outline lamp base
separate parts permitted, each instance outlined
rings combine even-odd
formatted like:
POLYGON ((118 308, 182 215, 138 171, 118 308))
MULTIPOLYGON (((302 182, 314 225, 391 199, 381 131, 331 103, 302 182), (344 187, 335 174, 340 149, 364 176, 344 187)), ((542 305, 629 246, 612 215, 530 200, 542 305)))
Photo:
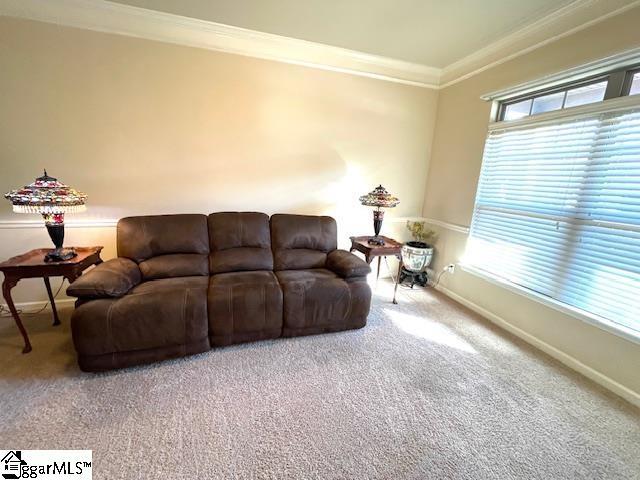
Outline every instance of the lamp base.
POLYGON ((374 245, 381 246, 385 245, 384 239, 383 238, 376 235, 368 240, 368 242, 370 245, 374 245))
POLYGON ((384 216, 384 211, 379 208, 373 211, 374 225, 374 236, 369 239, 368 242, 371 245, 383 246, 385 243, 383 239, 379 235, 381 228, 384 216))
POLYGON ((64 261, 68 260, 77 256, 77 253, 72 249, 60 248, 56 248, 55 250, 48 252, 45 256, 45 262, 57 262, 64 261))
POLYGON ((64 225, 64 216, 63 212, 58 214, 42 214, 45 219, 45 224, 50 237, 56 248, 45 255, 45 262, 59 262, 68 260, 75 257, 78 254, 72 249, 67 249, 63 248, 63 244, 65 232, 64 225))

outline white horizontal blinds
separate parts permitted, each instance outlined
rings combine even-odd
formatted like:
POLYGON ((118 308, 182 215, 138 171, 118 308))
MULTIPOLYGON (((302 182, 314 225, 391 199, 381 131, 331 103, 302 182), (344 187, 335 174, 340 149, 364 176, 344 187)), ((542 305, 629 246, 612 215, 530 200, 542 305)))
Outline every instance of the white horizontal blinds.
POLYGON ((487 138, 468 249, 467 260, 472 264, 522 286, 640 332, 640 108, 636 107, 609 113, 596 112, 574 117, 564 117, 538 124, 531 122, 518 126, 494 127, 487 138))
POLYGON ((566 288, 561 297, 567 303, 599 315, 625 326, 640 331, 640 108, 629 111, 601 115, 599 132, 593 147, 587 177, 577 207, 579 218, 584 220, 577 231, 571 256, 574 260, 575 268, 567 271, 566 288))
POLYGON ((517 211, 553 215, 570 216, 580 195, 585 173, 589 163, 589 156, 599 126, 596 119, 572 121, 571 124, 562 126, 550 125, 519 130, 497 131, 491 132, 485 146, 482 176, 477 197, 484 207, 505 208, 511 210, 517 207, 517 211))
POLYGON ((628 112, 603 115, 601 121, 597 139, 592 148, 589 178, 585 182, 579 207, 581 212, 589 219, 615 222, 640 226, 640 108, 628 112))
POLYGON ((640 332, 640 233, 590 225, 584 225, 577 234, 575 249, 571 254, 572 264, 565 274, 565 286, 559 300, 608 319, 616 323, 640 332))
POLYGON ((470 263, 502 277, 514 283, 555 298, 559 287, 555 274, 563 258, 561 252, 566 243, 566 234, 557 229, 555 221, 536 217, 526 217, 516 213, 509 213, 478 208, 475 213, 471 235, 466 256, 470 263))

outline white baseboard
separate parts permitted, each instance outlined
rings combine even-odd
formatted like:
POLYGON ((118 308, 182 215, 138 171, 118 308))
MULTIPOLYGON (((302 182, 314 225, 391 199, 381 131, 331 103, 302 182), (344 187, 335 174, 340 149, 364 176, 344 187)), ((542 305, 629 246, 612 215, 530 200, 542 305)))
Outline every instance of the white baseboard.
MULTIPOLYGON (((15 303, 16 309, 23 310, 27 315, 31 311, 36 311, 43 307, 46 303, 48 305, 44 311, 51 311, 51 307, 45 299, 41 301, 29 302, 25 302, 15 303)), ((56 299, 55 302, 57 309, 66 308, 73 305, 76 299, 74 298, 64 298, 60 299, 56 299)), ((0 306, 3 311, 10 312, 6 303, 2 303, 0 306)))
POLYGON ((436 289, 457 302, 465 306, 500 327, 508 331, 535 347, 546 353, 570 368, 576 371, 623 398, 636 406, 640 407, 640 393, 634 391, 628 388, 594 369, 586 365, 575 358, 519 328, 513 325, 503 318, 468 300, 443 286, 438 285, 436 289))

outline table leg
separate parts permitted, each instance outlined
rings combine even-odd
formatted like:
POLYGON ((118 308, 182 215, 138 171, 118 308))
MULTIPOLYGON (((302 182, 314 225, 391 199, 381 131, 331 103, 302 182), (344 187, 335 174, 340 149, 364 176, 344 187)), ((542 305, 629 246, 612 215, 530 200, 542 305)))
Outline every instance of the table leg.
POLYGON ((11 290, 18 282, 14 280, 10 280, 5 277, 2 287, 3 293, 4 298, 10 310, 18 328, 23 337, 25 345, 22 351, 23 354, 29 353, 32 349, 28 335, 24 327, 17 311, 13 302, 11 295, 11 290))
POLYGON ((392 302, 393 304, 397 304, 396 295, 402 269, 402 262, 400 259, 399 263, 397 275, 394 288, 394 293, 392 302))
POLYGON ((53 325, 54 326, 60 325, 60 321, 58 315, 55 304, 55 300, 52 291, 50 283, 49 277, 44 277, 44 281, 49 299, 51 307, 53 312, 53 316, 54 320, 53 325))
POLYGON ((379 278, 379 277, 381 265, 382 256, 378 256, 378 262, 377 269, 376 282, 379 278))

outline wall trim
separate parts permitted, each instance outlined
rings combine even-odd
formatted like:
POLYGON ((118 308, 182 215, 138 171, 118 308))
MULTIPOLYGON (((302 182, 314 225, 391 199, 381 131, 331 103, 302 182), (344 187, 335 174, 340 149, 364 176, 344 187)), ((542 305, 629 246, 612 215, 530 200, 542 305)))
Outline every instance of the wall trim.
MULTIPOLYGON (((65 222, 65 228, 106 228, 115 227, 117 224, 117 220, 89 220, 85 221, 79 221, 65 222)), ((44 228, 44 222, 40 220, 15 221, 11 220, 0 220, 0 229, 25 229, 36 228, 40 229, 44 228)))
POLYGON ((634 391, 628 388, 566 353, 510 323, 505 319, 465 298, 441 285, 437 285, 436 289, 455 301, 461 304, 500 327, 506 330, 559 361, 565 365, 590 379, 636 406, 640 407, 640 393, 634 391))
POLYGON ((10 16, 109 33, 136 37, 276 61, 429 88, 437 88, 441 69, 390 58, 252 30, 101 0, 3 0, 0 4, 0 15, 10 16))
MULTIPOLYGON (((408 220, 415 221, 423 221, 430 224, 437 225, 450 230, 465 234, 469 234, 469 227, 455 224, 435 219, 423 217, 396 217, 394 218, 389 218, 387 222, 394 223, 403 223, 408 220)), ((76 221, 65 222, 65 228, 103 228, 116 227, 118 220, 109 220, 98 220, 76 221)), ((43 221, 39 220, 27 220, 23 221, 15 220, 0 220, 0 230, 5 229, 22 229, 37 228, 39 229, 44 227, 43 221)))
POLYGON ((427 223, 439 226, 449 230, 458 232, 464 234, 468 234, 470 230, 470 227, 456 224, 440 220, 429 218, 424 218, 424 221, 427 223))
POLYGON ((61 25, 241 55, 427 88, 442 89, 517 57, 640 5, 640 0, 629 3, 625 0, 576 0, 513 32, 444 68, 439 68, 332 46, 222 24, 103 0, 1 0, 0 5, 0 16, 11 16, 61 25))
POLYGON ((391 223, 406 223, 407 221, 416 222, 424 222, 428 224, 436 225, 452 231, 454 231, 465 234, 468 234, 470 229, 469 227, 431 218, 419 216, 414 217, 393 217, 388 220, 391 223))
POLYGON ((628 3, 624 0, 577 0, 556 10, 543 17, 467 56, 447 66, 442 69, 439 87, 443 89, 539 48, 592 26, 614 16, 625 12, 640 5, 640 0, 636 0, 628 3), (582 23, 575 25, 576 17, 582 23))

